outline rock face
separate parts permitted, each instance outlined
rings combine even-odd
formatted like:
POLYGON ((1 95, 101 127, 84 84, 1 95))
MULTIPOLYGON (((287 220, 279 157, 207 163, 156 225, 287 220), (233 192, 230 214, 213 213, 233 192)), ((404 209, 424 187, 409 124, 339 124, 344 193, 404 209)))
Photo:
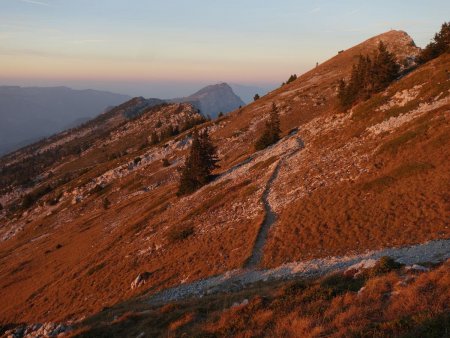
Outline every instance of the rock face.
POLYGON ((220 112, 227 113, 245 105, 241 98, 235 94, 230 86, 224 83, 214 85, 210 85, 187 97, 169 100, 175 102, 189 102, 195 105, 200 110, 203 115, 208 115, 215 119, 220 112))

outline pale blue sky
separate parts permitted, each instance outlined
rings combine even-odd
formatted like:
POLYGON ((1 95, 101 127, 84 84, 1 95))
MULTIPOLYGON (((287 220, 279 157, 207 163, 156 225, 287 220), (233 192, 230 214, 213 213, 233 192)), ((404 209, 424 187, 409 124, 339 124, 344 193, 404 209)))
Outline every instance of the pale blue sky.
POLYGON ((41 85, 66 85, 78 88, 106 89, 133 95, 169 97, 187 94, 194 87, 221 81, 255 85, 279 84, 292 73, 301 73, 336 54, 338 50, 350 47, 374 35, 393 29, 406 30, 420 46, 424 46, 445 21, 449 19, 450 1, 393 1, 332 1, 196 0, 187 1, 179 0, 154 1, 130 0, 0 0, 0 84, 41 85))

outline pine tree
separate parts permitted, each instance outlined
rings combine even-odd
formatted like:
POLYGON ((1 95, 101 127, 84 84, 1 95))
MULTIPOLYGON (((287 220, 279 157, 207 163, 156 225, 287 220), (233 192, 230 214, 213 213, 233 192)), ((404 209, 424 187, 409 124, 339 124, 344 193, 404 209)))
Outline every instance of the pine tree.
POLYGON ((160 141, 157 133, 155 132, 157 131, 153 131, 150 136, 150 144, 153 145, 157 144, 160 141))
POLYGON ((374 59, 372 70, 372 78, 373 92, 378 92, 385 89, 388 85, 398 77, 400 68, 395 59, 394 55, 388 51, 384 43, 380 41, 377 54, 374 59))
POLYGON ((444 22, 441 27, 441 30, 437 33, 435 35, 433 39, 421 52, 418 58, 418 63, 424 63, 429 61, 445 53, 450 53, 450 22, 444 22))
POLYGON ((211 179, 211 174, 214 169, 218 167, 217 164, 218 160, 215 147, 212 143, 206 129, 200 134, 195 128, 192 135, 192 144, 184 166, 180 170, 181 175, 179 185, 178 195, 183 195, 191 193, 208 183, 211 179))
POLYGON ((347 84, 344 80, 340 80, 338 86, 338 93, 337 97, 342 108, 346 109, 350 107, 356 102, 363 100, 367 100, 373 94, 383 90, 393 81, 398 77, 400 68, 395 59, 395 56, 389 52, 383 42, 380 42, 377 52, 372 60, 368 55, 364 56, 360 55, 357 63, 353 65, 350 78, 347 84))
POLYGON ((280 128, 280 123, 278 110, 274 102, 272 106, 268 121, 266 122, 264 131, 260 138, 256 141, 255 146, 255 150, 261 150, 277 142, 280 138, 281 131, 280 128))
POLYGON ((295 74, 292 75, 291 74, 289 78, 286 83, 287 84, 288 84, 296 80, 297 79, 297 75, 295 74))

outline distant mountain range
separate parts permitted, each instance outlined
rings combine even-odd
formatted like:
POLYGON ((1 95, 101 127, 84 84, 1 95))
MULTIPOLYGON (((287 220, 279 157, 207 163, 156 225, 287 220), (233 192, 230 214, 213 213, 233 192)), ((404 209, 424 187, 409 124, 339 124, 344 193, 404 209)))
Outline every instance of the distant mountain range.
MULTIPOLYGON (((91 119, 111 107, 129 100, 130 96, 95 90, 75 90, 65 87, 34 87, 0 86, 0 155, 4 154, 29 144, 60 131, 75 127, 91 119)), ((230 86, 225 83, 208 86, 187 97, 163 100, 155 98, 142 100, 142 109, 164 103, 190 103, 204 115, 216 118, 220 112, 227 113, 245 105, 241 98, 235 94, 230 86)))
POLYGON ((65 87, 34 87, 0 86, 0 155, 65 129, 75 126, 96 116, 110 106, 115 106, 131 98, 129 96, 102 91, 92 90, 75 90, 65 87))

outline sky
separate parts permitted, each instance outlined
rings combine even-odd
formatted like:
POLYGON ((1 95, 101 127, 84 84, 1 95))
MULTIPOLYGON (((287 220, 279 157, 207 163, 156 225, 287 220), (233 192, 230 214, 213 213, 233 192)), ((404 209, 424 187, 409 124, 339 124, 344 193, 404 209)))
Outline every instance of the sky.
POLYGON ((74 88, 87 88, 109 90, 125 94, 164 98, 187 95, 207 84, 226 82, 267 87, 278 85, 294 73, 300 74, 335 55, 338 50, 348 48, 373 36, 392 29, 403 30, 410 34, 419 47, 425 46, 448 18, 450 11, 450 1, 384 0, 373 1, 277 0, 34 0, 0 0, 0 85, 45 86, 64 85, 74 88))

